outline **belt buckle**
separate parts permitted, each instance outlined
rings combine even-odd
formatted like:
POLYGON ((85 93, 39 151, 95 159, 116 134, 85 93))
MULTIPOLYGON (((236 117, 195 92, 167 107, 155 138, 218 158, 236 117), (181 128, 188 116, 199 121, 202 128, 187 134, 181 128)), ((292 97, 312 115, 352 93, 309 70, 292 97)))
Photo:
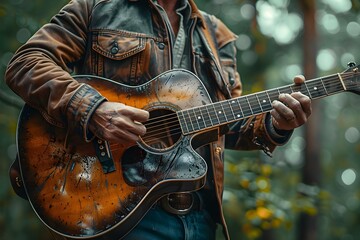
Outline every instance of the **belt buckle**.
MULTIPOLYGON (((188 214, 191 210, 194 204, 194 196, 190 193, 186 193, 185 194, 189 194, 191 197, 191 203, 189 207, 182 209, 178 209, 172 206, 170 202, 173 200, 170 195, 172 195, 173 194, 169 194, 161 198, 160 203, 162 208, 166 211, 173 214, 178 215, 184 215, 188 214)), ((177 194, 184 194, 184 193, 174 193, 177 194)))

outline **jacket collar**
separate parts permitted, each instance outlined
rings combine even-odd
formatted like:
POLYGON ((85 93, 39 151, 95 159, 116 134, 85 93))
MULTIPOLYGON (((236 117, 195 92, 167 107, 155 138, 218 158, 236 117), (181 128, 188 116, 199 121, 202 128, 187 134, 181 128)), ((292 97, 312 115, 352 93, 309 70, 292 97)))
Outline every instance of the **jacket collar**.
POLYGON ((205 23, 204 25, 205 20, 203 16, 200 12, 200 11, 194 1, 195 0, 189 0, 189 3, 191 7, 192 11, 191 17, 193 18, 197 18, 200 20, 198 21, 200 25, 204 28, 205 28, 205 23))
MULTIPOLYGON (((204 23, 204 18, 200 12, 200 11, 194 1, 195 0, 188 0, 188 1, 190 5, 192 10, 191 17, 195 19, 196 18, 198 19, 198 23, 204 28, 206 27, 204 23)), ((137 2, 142 0, 127 0, 131 2, 137 2)), ((147 1, 151 1, 153 0, 149 0, 147 1)))

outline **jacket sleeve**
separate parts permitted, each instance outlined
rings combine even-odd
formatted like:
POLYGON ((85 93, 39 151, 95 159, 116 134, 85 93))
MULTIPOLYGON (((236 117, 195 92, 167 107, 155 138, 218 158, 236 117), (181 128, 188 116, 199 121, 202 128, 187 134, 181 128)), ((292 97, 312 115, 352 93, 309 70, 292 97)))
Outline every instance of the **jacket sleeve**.
MULTIPOLYGON (((226 136, 226 148, 241 150, 245 150, 262 149, 266 153, 270 155, 276 146, 285 144, 289 139, 293 131, 289 131, 278 133, 273 127, 271 120, 270 114, 264 113, 238 122, 230 126, 230 130, 226 136)), ((242 85, 239 73, 237 72, 235 39, 234 34, 218 19, 212 16, 212 21, 215 27, 215 34, 219 51, 219 56, 222 67, 225 80, 228 84, 231 95, 233 98, 241 96, 242 92, 242 85)))
POLYGON ((11 60, 7 69, 5 79, 9 87, 17 94, 29 105, 36 109, 51 123, 59 127, 71 127, 85 136, 87 127, 87 123, 91 114, 100 103, 105 100, 103 96, 94 89, 88 85, 79 83, 71 77, 71 68, 77 61, 81 61, 85 49, 87 34, 87 27, 91 14, 92 9, 94 4, 93 0, 73 0, 67 5, 45 25, 32 36, 27 43, 20 47, 11 60))

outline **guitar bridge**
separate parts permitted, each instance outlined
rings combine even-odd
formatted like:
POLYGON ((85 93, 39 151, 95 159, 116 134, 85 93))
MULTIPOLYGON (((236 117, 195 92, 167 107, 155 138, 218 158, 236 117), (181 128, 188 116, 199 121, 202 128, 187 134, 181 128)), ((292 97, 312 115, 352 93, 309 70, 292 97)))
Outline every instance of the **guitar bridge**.
POLYGON ((95 141, 94 139, 94 144, 96 155, 100 162, 104 173, 108 173, 112 172, 116 170, 113 160, 111 152, 107 141, 104 141, 100 139, 96 139, 95 141))

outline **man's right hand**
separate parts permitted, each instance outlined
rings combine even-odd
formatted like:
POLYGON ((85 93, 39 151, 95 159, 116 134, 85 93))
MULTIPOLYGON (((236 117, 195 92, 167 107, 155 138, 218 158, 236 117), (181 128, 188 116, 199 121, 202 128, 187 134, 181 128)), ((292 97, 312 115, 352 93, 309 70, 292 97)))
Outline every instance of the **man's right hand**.
POLYGON ((96 136, 101 139, 111 142, 125 144, 130 144, 135 142, 139 140, 139 136, 143 136, 146 132, 145 126, 140 123, 147 121, 149 117, 149 112, 120 103, 114 102, 103 102, 96 110, 92 116, 90 120, 89 126, 89 130, 96 136))

